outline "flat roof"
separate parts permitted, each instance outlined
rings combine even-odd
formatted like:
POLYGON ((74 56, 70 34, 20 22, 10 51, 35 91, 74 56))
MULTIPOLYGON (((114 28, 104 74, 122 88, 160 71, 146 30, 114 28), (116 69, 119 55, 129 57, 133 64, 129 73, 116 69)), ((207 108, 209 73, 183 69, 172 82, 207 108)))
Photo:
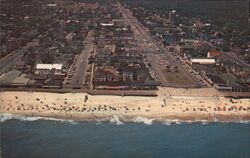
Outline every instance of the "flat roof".
POLYGON ((216 62, 215 59, 191 59, 191 62, 196 63, 215 63, 216 62))
POLYGON ((21 73, 22 72, 15 70, 14 70, 7 72, 7 73, 2 75, 0 78, 0 83, 3 82, 11 83, 12 81, 18 77, 21 73))
POLYGON ((49 3, 51 4, 47 4, 47 6, 52 7, 54 7, 58 5, 54 3, 49 3))
POLYGON ((111 23, 101 23, 101 26, 113 26, 115 24, 111 23))
POLYGON ((15 84, 27 84, 30 79, 28 78, 26 78, 26 74, 23 74, 13 80, 12 83, 15 84))
POLYGON ((230 85, 235 86, 239 86, 239 84, 237 82, 237 78, 231 74, 227 73, 224 73, 219 76, 223 79, 221 80, 224 80, 227 84, 227 81, 230 85))
POLYGON ((51 69, 61 70, 63 65, 64 64, 37 64, 36 67, 36 69, 44 69, 47 70, 45 69, 53 70, 51 69))

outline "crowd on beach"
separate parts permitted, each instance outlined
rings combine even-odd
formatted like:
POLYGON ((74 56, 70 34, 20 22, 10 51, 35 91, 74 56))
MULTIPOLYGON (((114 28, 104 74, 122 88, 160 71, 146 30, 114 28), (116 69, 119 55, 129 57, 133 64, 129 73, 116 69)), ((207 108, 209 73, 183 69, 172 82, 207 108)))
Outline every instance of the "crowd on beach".
MULTIPOLYGON (((68 104, 67 99, 65 97, 62 105, 57 104, 54 102, 50 105, 46 103, 46 98, 36 98, 36 104, 29 104, 29 98, 27 98, 27 102, 25 103, 21 102, 18 97, 16 95, 14 100, 8 100, 2 99, 0 100, 1 102, 0 111, 31 111, 41 112, 48 111, 69 112, 85 112, 89 113, 100 112, 124 112, 125 114, 129 112, 130 111, 139 111, 141 110, 140 106, 132 108, 130 108, 127 106, 118 106, 104 105, 88 106, 84 103, 88 102, 85 100, 80 99, 78 100, 83 102, 82 106, 70 105, 68 104), (13 102, 14 103, 16 104, 14 106, 13 102)), ((149 112, 150 110, 151 109, 147 109, 144 111, 149 112)), ((150 104, 148 107, 151 108, 150 104)), ((59 99, 60 98, 56 99, 59 100, 59 99)), ((77 99, 74 100, 77 101, 77 99)))
POLYGON ((114 115, 123 116, 127 116, 134 115, 155 117, 166 116, 174 116, 189 115, 194 117, 198 116, 213 117, 217 115, 234 116, 247 116, 249 119, 250 111, 250 99, 233 99, 227 98, 222 100, 213 98, 209 99, 196 99, 166 98, 162 97, 142 98, 132 100, 128 97, 108 96, 103 96, 99 98, 96 96, 92 96, 87 94, 74 97, 68 97, 61 94, 57 98, 46 95, 33 95, 26 94, 18 95, 0 95, 0 113, 12 113, 32 115, 43 114, 49 114, 49 116, 53 117, 53 115, 61 115, 74 118, 75 116, 84 115, 92 116, 94 118, 104 116, 110 116, 114 115))

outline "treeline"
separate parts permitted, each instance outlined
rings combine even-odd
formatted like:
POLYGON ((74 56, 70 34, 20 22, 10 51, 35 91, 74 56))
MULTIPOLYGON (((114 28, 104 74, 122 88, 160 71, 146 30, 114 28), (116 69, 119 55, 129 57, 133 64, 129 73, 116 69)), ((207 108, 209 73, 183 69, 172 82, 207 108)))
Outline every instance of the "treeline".
POLYGON ((234 23, 239 26, 246 27, 248 26, 248 17, 249 5, 247 0, 123 0, 121 1, 132 7, 140 7, 140 6, 148 10, 168 10, 175 9, 180 13, 186 16, 206 16, 210 17, 210 19, 218 25, 223 25, 226 23, 231 22, 229 23, 234 23))

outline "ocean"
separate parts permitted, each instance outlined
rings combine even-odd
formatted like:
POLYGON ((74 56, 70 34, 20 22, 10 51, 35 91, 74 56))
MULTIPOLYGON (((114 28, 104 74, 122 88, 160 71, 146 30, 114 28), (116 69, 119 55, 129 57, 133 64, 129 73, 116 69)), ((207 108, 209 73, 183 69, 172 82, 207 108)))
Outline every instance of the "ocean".
POLYGON ((51 158, 73 158, 77 157, 86 158, 108 158, 112 157, 117 158, 250 158, 250 123, 179 123, 181 122, 171 123, 167 122, 163 123, 159 123, 144 121, 137 121, 129 123, 123 123, 116 119, 108 121, 87 121, 81 122, 67 121, 52 119, 45 120, 40 118, 23 118, 1 119, 1 153, 3 158, 51 158))

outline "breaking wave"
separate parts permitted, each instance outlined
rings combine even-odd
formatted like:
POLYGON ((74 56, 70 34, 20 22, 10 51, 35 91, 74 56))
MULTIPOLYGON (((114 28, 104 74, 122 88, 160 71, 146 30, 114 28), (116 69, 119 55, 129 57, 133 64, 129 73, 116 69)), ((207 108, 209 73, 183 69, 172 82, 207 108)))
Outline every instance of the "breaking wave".
POLYGON ((159 122, 164 125, 168 125, 177 124, 181 124, 181 120, 177 119, 169 120, 171 119, 167 119, 165 120, 160 120, 159 122))
POLYGON ((152 125, 154 120, 155 119, 150 119, 138 116, 139 117, 137 117, 133 119, 132 118, 132 122, 139 123, 144 123, 146 125, 152 125))
POLYGON ((235 121, 235 123, 250 124, 250 120, 237 120, 239 121, 235 121))
POLYGON ((76 122, 72 120, 59 119, 53 118, 44 117, 32 116, 26 116, 15 114, 6 113, 2 113, 1 115, 0 113, 0 122, 5 122, 12 119, 23 121, 32 121, 43 120, 47 120, 56 121, 69 123, 74 124, 76 124, 76 122))
POLYGON ((205 125, 211 123, 235 123, 250 124, 250 120, 236 120, 226 121, 216 120, 218 119, 210 121, 206 120, 180 120, 176 119, 170 120, 166 119, 168 120, 163 120, 157 121, 156 119, 156 122, 160 122, 164 125, 183 124, 181 123, 186 124, 188 124, 199 123, 203 125, 205 125))
POLYGON ((115 115, 111 117, 109 122, 117 125, 123 125, 124 123, 120 121, 119 117, 115 115))
MULTIPOLYGON (((170 125, 177 124, 177 125, 185 123, 184 124, 200 123, 204 125, 206 124, 213 123, 235 123, 250 124, 250 120, 240 120, 222 121, 215 118, 214 119, 209 121, 207 120, 189 120, 169 119, 163 119, 165 118, 159 119, 151 119, 144 117, 139 116, 134 118, 128 119, 121 117, 123 118, 119 118, 117 115, 113 115, 113 116, 107 119, 93 120, 85 120, 88 121, 96 121, 96 125, 99 125, 103 123, 104 122, 108 122, 117 125, 123 125, 126 123, 132 122, 133 123, 142 123, 146 125, 151 125, 154 123, 159 123, 163 125, 170 125)), ((78 120, 77 122, 72 120, 62 119, 53 118, 34 116, 25 116, 16 114, 4 113, 0 113, 0 123, 5 122, 12 119, 23 121, 29 121, 46 120, 62 122, 73 124, 77 124, 78 120)))

